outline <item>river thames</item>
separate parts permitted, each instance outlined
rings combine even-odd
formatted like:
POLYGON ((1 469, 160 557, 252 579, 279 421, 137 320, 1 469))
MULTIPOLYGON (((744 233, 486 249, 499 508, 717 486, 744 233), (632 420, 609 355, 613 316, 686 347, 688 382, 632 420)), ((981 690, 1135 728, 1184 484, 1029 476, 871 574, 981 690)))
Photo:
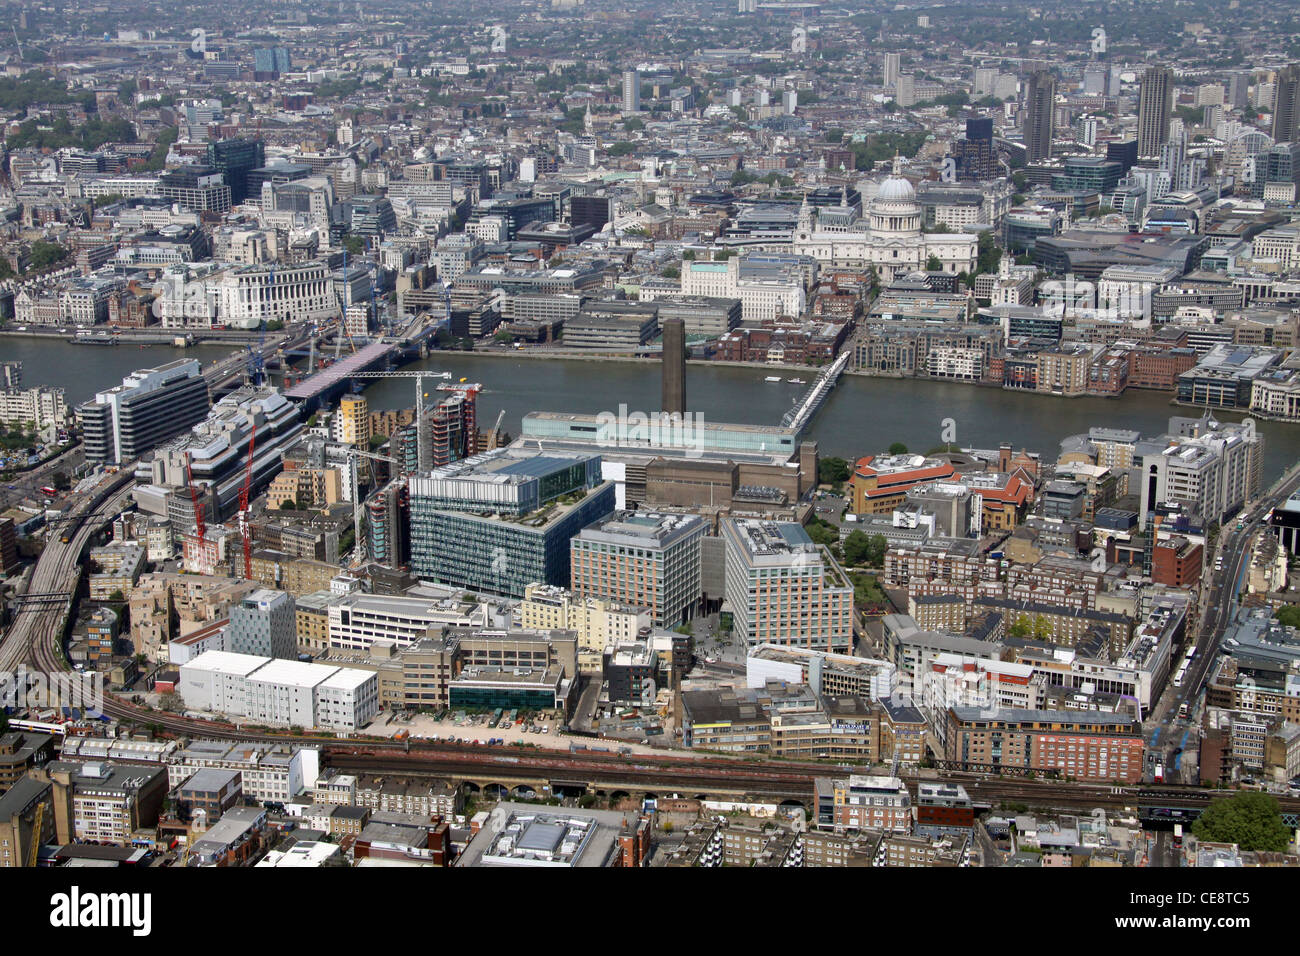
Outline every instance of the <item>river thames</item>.
MULTIPOLYGON (((1132 389, 1119 399, 1050 397, 954 383, 845 375, 816 416, 806 436, 817 440, 822 454, 851 458, 882 451, 898 440, 919 453, 941 445, 944 419, 953 419, 956 444, 991 449, 1003 441, 1040 453, 1046 462, 1055 460, 1061 438, 1098 426, 1134 428, 1148 437, 1165 431, 1170 415, 1195 415, 1194 410, 1172 405, 1166 393, 1132 389)), ((522 416, 532 410, 586 413, 617 412, 621 403, 630 411, 655 412, 660 405, 660 371, 657 363, 603 362, 476 355, 462 352, 441 352, 406 368, 444 371, 483 385, 478 411, 479 426, 487 431, 504 408, 504 429, 517 437, 522 416)), ((49 339, 36 340, 0 337, 0 359, 24 362, 23 385, 60 385, 70 407, 115 384, 135 369, 188 357, 199 358, 206 365, 233 352, 229 346, 205 345, 182 349, 166 346, 86 346, 49 339)), ((788 383, 789 378, 813 379, 814 371, 692 364, 687 369, 687 408, 712 421, 775 425, 807 387, 788 383), (766 383, 765 377, 780 374, 781 383, 766 383)), ((1264 478, 1269 483, 1300 458, 1300 425, 1260 421, 1257 428, 1265 437, 1264 478)), ((365 391, 372 409, 409 407, 414 397, 410 381, 378 381, 365 391)), ((1222 420, 1240 420, 1240 413, 1219 412, 1222 420)))

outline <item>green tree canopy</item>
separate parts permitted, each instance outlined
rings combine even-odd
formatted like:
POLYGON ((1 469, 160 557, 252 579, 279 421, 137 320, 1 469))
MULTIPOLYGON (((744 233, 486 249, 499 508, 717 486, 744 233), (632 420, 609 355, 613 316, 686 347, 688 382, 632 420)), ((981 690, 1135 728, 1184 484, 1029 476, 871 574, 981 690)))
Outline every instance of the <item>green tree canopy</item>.
POLYGON ((832 457, 819 458, 818 467, 818 482, 829 484, 848 480, 851 474, 848 463, 844 458, 832 457))
POLYGON ((888 451, 890 455, 900 455, 907 454, 909 450, 905 444, 901 442, 894 442, 889 447, 888 451))
POLYGON ((1199 840, 1237 844, 1242 851, 1284 851, 1290 840, 1290 831, 1282 820, 1277 801, 1273 796, 1261 792, 1245 791, 1229 797, 1214 800, 1192 825, 1192 831, 1199 840))
POLYGON ((839 543, 839 532, 833 525, 819 518, 814 517, 805 528, 812 541, 817 544, 827 546, 839 543))

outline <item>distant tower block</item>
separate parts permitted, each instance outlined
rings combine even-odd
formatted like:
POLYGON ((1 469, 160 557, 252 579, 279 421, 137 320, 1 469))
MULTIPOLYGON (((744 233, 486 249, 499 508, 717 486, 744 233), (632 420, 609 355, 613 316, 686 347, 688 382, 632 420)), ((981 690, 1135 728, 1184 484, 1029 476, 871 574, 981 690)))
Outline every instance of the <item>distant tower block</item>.
POLYGON ((662 377, 662 411, 671 414, 684 415, 686 410, 685 405, 685 380, 686 362, 685 329, 684 320, 679 318, 667 318, 662 323, 662 360, 663 364, 662 377))
POLYGON ((502 26, 498 25, 492 27, 490 32, 492 37, 490 49, 490 53, 505 53, 507 46, 507 30, 502 26))
POLYGON ((803 54, 807 52, 807 30, 801 26, 797 26, 792 29, 791 36, 791 52, 795 54, 803 54))

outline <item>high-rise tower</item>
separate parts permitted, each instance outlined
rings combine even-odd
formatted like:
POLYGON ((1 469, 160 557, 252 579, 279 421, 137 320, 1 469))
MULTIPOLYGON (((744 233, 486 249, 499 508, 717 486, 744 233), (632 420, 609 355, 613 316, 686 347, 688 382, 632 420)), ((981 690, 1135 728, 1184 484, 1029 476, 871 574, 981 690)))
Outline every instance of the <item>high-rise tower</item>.
POLYGON ((1140 157, 1156 157, 1160 155, 1161 147, 1168 141, 1172 108, 1173 77, 1171 70, 1165 67, 1151 67, 1144 72, 1141 82, 1138 121, 1138 151, 1140 157))

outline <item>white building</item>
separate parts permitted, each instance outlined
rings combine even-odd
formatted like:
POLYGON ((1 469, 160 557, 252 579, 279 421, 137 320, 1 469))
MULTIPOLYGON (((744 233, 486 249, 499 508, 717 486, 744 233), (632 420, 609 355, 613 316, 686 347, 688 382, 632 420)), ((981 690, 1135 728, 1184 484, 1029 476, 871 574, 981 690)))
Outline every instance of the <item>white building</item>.
POLYGON ((974 272, 978 253, 978 237, 972 234, 958 233, 922 234, 922 211, 911 183, 901 176, 896 160, 894 174, 885 180, 875 198, 869 202, 866 222, 847 232, 821 230, 808 203, 802 206, 792 242, 793 253, 813 257, 824 266, 859 268, 874 267, 883 282, 891 281, 897 276, 925 269, 931 257, 937 258, 944 272, 974 272))
POLYGON ((963 706, 990 708, 1037 709, 1042 706, 1045 677, 1035 677, 1033 667, 1027 664, 975 659, 952 653, 940 653, 913 677, 919 693, 916 698, 932 730, 942 743, 946 745, 947 712, 950 707, 963 706))
POLYGON ((297 748, 255 743, 232 743, 228 741, 196 740, 183 749, 166 756, 169 788, 173 789, 183 783, 197 770, 211 768, 241 771, 244 794, 260 801, 287 801, 316 786, 319 773, 320 750, 312 748, 297 748))
POLYGON ((368 724, 378 712, 378 675, 372 671, 216 651, 207 652, 182 665, 178 692, 186 702, 187 707, 242 718, 264 725, 354 731, 368 724))
POLYGON ((1198 434, 1190 436, 1169 436, 1164 448, 1158 453, 1144 455, 1142 463, 1141 494, 1141 512, 1144 528, 1150 511, 1159 503, 1170 501, 1185 502, 1208 521, 1221 521, 1259 490, 1259 470, 1262 451, 1260 438, 1252 427, 1206 419, 1206 428, 1198 434))
POLYGON ((242 329, 256 329, 264 321, 282 321, 321 320, 338 316, 341 312, 328 266, 324 262, 313 261, 293 264, 271 263, 228 268, 213 264, 175 266, 164 271, 156 288, 162 328, 208 328, 220 324, 242 329))
POLYGON ((755 323, 783 316, 801 316, 806 308, 805 288, 801 278, 794 274, 783 277, 741 277, 741 259, 734 256, 723 262, 686 260, 682 262, 681 295, 731 299, 739 299, 742 304, 742 322, 755 323))
POLYGON ((0 424, 7 426, 23 426, 30 421, 39 433, 50 426, 63 427, 67 425, 68 417, 63 388, 39 386, 27 389, 9 388, 0 389, 0 424))
POLYGON ((399 648, 407 647, 425 636, 430 627, 454 626, 485 627, 490 625, 487 605, 465 605, 453 600, 439 601, 430 599, 372 595, 356 593, 329 607, 329 641, 331 648, 365 651, 377 640, 393 641, 399 648))
POLYGON ((187 709, 243 717, 248 715, 248 677, 261 667, 271 662, 272 658, 238 654, 217 650, 204 653, 182 665, 177 692, 185 701, 187 709))

